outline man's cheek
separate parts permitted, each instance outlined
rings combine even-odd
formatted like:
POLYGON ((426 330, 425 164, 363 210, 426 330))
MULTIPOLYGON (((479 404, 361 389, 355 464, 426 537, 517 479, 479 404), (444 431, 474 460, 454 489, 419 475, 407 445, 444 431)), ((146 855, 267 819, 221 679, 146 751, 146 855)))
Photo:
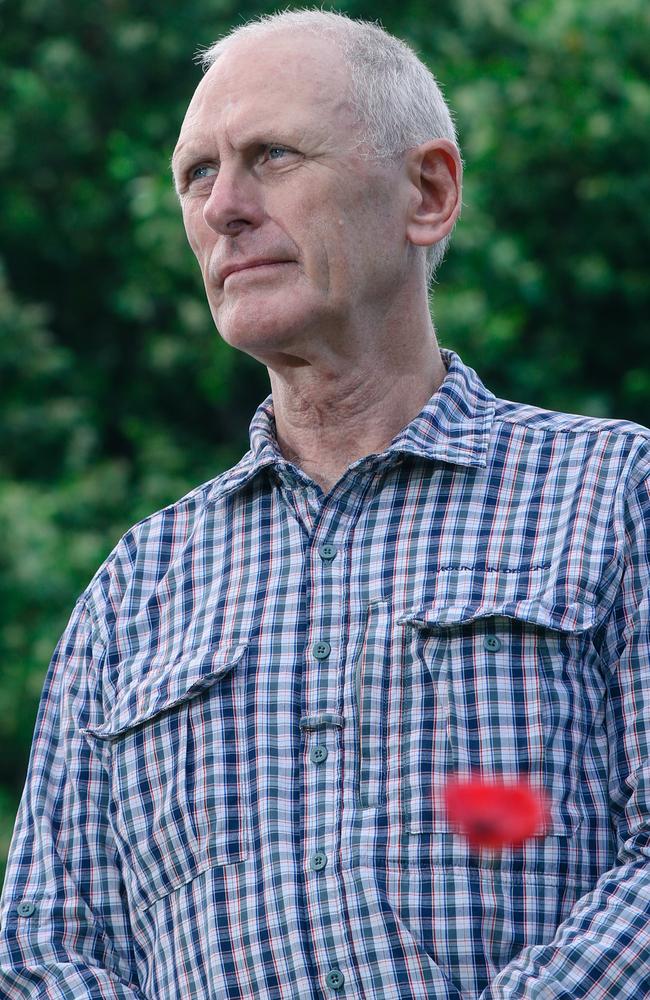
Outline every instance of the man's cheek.
POLYGON ((189 245, 201 264, 202 248, 205 244, 209 233, 209 229, 203 219, 194 212, 187 211, 183 213, 183 221, 186 235, 189 245))

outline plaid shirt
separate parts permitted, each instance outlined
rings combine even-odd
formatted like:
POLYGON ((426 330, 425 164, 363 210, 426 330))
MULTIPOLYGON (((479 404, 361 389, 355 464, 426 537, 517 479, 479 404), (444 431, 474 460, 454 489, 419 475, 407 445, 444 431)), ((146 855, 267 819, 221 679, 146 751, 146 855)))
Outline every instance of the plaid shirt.
POLYGON ((650 555, 650 431, 631 423, 556 413, 495 398, 456 354, 446 351, 447 378, 416 418, 382 451, 354 462, 327 496, 277 450, 271 395, 258 407, 251 424, 251 448, 238 465, 134 526, 124 535, 78 599, 46 674, 0 908, 0 997, 12 1000, 250 1000, 431 1000, 641 1000, 650 996, 650 555), (546 831, 517 848, 477 853, 446 819, 441 792, 447 777, 480 773, 487 778, 522 776, 547 792, 552 810, 546 831))

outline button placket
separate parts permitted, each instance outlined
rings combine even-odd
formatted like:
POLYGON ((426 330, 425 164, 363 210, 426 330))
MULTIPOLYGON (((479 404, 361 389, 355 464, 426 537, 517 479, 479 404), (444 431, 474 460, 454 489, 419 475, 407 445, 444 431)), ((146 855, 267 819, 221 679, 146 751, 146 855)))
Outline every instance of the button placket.
MULTIPOLYGON (((314 546, 311 553, 310 602, 307 613, 312 619, 314 631, 307 649, 308 692, 306 713, 300 721, 302 731, 314 731, 314 743, 309 749, 309 767, 314 766, 310 779, 308 770, 305 775, 306 790, 310 799, 309 814, 315 818, 304 831, 307 873, 306 892, 313 905, 324 908, 324 915, 333 926, 339 926, 341 918, 337 875, 333 869, 336 848, 335 805, 339 791, 339 771, 336 761, 340 747, 340 734, 345 722, 337 703, 341 681, 339 660, 341 624, 338 613, 330 613, 342 605, 342 582, 338 573, 332 572, 331 567, 340 550, 329 541, 314 546), (333 764, 329 759, 330 750, 334 753, 333 764), (321 616, 320 609, 331 609, 321 616)), ((325 982, 332 992, 341 990, 345 977, 338 967, 339 943, 334 936, 321 957, 325 982)), ((345 947, 342 938, 339 946, 345 947)))

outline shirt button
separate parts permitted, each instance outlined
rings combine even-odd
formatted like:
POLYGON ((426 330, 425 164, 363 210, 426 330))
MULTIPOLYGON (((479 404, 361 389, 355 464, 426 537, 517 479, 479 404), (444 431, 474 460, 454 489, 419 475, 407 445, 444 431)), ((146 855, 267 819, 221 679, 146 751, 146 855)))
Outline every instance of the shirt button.
POLYGON ((327 658, 331 651, 331 645, 326 641, 320 641, 315 643, 312 649, 314 656, 319 660, 323 660, 327 658))
POLYGON ((323 745, 316 745, 311 748, 310 753, 310 758, 313 763, 320 764, 325 761, 328 755, 328 749, 323 745))
POLYGON ((338 550, 333 544, 325 543, 320 545, 318 550, 322 560, 325 561, 331 561, 336 555, 338 550))
POLYGON ((32 903, 23 901, 17 905, 17 911, 20 916, 27 917, 31 916, 35 912, 36 906, 32 903))
POLYGON ((490 652, 494 652, 498 651, 501 647, 501 641, 497 636, 489 635, 484 637, 484 648, 490 652))
POLYGON ((342 972, 337 969, 331 969, 326 976, 326 982, 328 986, 336 990, 341 989, 344 983, 344 977, 342 972))
POLYGON ((313 870, 320 871, 326 866, 327 862, 327 857, 325 853, 321 851, 314 854, 311 860, 311 866, 313 870))

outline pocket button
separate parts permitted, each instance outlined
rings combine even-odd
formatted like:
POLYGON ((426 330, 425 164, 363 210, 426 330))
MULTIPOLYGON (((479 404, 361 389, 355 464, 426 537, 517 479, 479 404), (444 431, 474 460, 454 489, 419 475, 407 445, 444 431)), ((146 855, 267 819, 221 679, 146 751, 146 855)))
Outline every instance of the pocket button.
POLYGON ((495 652, 500 649, 502 644, 500 639, 494 635, 487 635, 484 639, 484 648, 491 652, 495 652))

